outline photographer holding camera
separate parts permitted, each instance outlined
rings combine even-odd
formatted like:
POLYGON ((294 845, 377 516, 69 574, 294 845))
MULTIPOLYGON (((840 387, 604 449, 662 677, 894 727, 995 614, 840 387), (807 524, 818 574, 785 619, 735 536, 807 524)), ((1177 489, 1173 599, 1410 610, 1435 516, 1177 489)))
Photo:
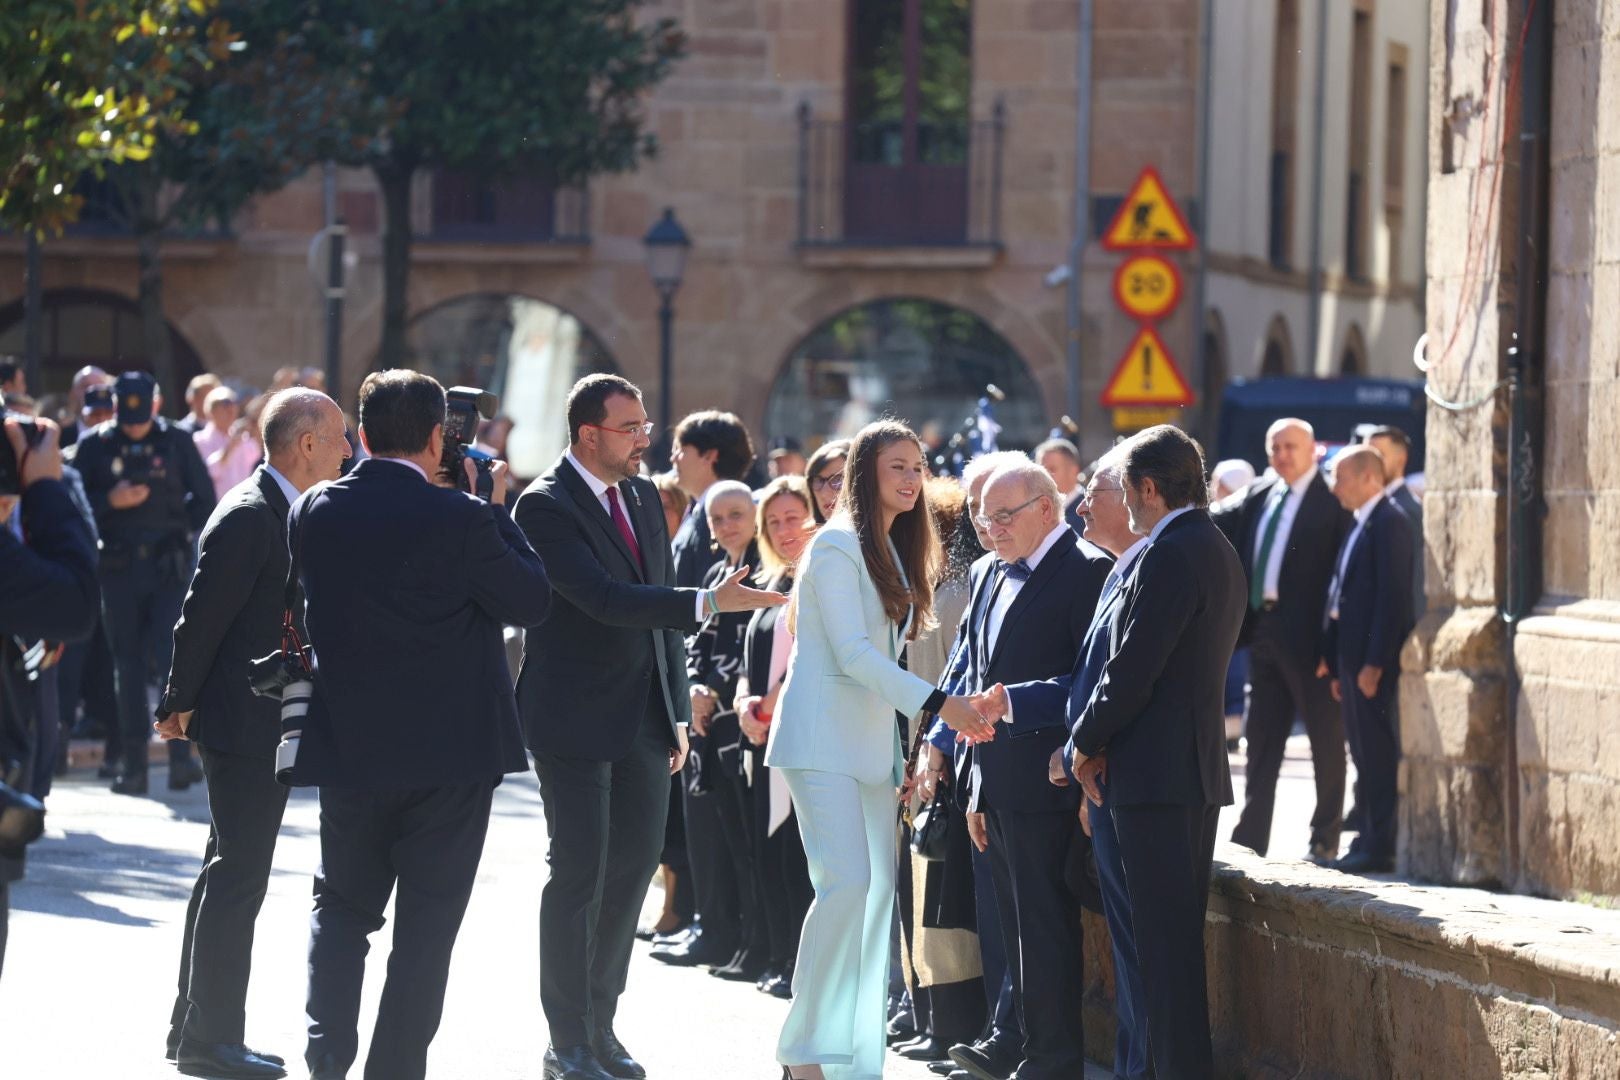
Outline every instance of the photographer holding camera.
POLYGON ((244 1044, 245 1007, 255 921, 265 895, 287 796, 272 767, 280 732, 280 703, 254 694, 249 683, 249 664, 274 650, 280 642, 289 564, 286 524, 291 504, 318 482, 336 480, 349 453, 344 418, 336 403, 319 391, 295 387, 274 394, 261 415, 266 461, 251 476, 226 492, 200 536, 197 564, 173 637, 173 657, 156 727, 162 737, 196 742, 209 786, 210 836, 186 916, 177 996, 171 1017, 166 1054, 185 1075, 274 1078, 284 1075, 282 1059, 249 1050, 244 1044))
MULTIPOLYGON (((504 775, 527 767, 503 641, 502 625, 533 626, 547 617, 552 589, 540 558, 503 508, 507 467, 491 465, 491 502, 444 486, 446 392, 433 378, 405 369, 368 374, 358 396, 360 436, 369 456, 345 477, 307 493, 292 507, 288 540, 305 594, 305 618, 314 655, 313 686, 291 781, 320 787, 321 865, 315 880, 309 959, 307 1062, 315 1079, 344 1077, 358 1053, 357 1027, 368 935, 382 926, 384 910, 397 885, 393 947, 365 1071, 368 1080, 411 1080, 425 1076, 427 1049, 439 1023, 451 954, 482 854, 494 789, 504 775)), ((470 460, 461 464, 469 486, 479 471, 470 460)))
POLYGON ((100 602, 94 538, 63 484, 58 428, 51 421, 25 421, 9 416, 4 421, 5 442, 0 447, 0 633, 6 636, 4 668, 0 672, 0 966, 4 959, 10 883, 23 877, 23 847, 37 837, 43 826, 43 808, 26 787, 38 741, 32 729, 39 720, 23 675, 12 663, 15 638, 65 640, 84 636, 92 628, 100 602), (10 520, 20 504, 23 541, 19 540, 10 520))
MULTIPOLYGON (((105 623, 113 655, 123 752, 120 773, 111 790, 119 794, 144 795, 148 792, 147 749, 150 737, 147 686, 148 658, 155 655, 160 672, 169 669, 173 633, 192 567, 192 536, 205 526, 216 502, 212 481, 190 435, 155 415, 157 383, 145 372, 125 372, 115 382, 116 420, 98 427, 80 439, 73 461, 83 478, 101 536, 101 565, 105 623)), ((185 741, 170 742, 169 789, 182 790, 203 777, 185 741)))

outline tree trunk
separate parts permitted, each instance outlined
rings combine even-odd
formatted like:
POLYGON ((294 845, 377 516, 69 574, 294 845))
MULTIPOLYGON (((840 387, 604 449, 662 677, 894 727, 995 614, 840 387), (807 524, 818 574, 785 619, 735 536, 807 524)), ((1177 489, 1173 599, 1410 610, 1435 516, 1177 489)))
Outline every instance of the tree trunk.
POLYGON ((385 228, 383 242, 384 304, 381 342, 375 365, 378 370, 410 366, 405 338, 412 236, 410 199, 414 166, 395 162, 376 165, 375 170, 383 195, 385 228))
POLYGON ((138 254, 138 300, 147 365, 156 379, 170 414, 175 416, 177 407, 184 413, 184 390, 177 382, 170 334, 163 308, 163 287, 160 251, 163 223, 158 208, 160 182, 151 169, 143 169, 141 178, 133 185, 135 200, 133 222, 138 254))

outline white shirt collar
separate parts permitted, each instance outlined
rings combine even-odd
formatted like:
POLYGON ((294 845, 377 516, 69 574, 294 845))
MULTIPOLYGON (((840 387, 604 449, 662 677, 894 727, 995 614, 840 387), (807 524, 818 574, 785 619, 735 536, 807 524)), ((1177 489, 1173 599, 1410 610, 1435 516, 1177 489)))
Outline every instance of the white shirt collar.
POLYGON ((1394 496, 1395 492, 1406 485, 1406 481, 1404 476, 1400 476, 1389 482, 1384 489, 1384 495, 1394 496))
POLYGON ((1195 507, 1188 505, 1168 512, 1153 528, 1148 536, 1149 540, 1156 541, 1169 523, 1178 517, 1191 511, 1195 507))
POLYGON ((565 454, 566 459, 582 477, 597 500, 602 501, 608 488, 612 486, 604 482, 580 462, 570 449, 565 454))
POLYGON ((278 470, 268 462, 265 462, 263 467, 276 483, 287 499, 290 505, 297 502, 301 494, 295 486, 278 470))
POLYGON ((425 470, 421 466, 410 460, 396 457, 373 455, 371 460, 384 461, 390 462, 407 467, 417 473, 424 481, 432 483, 425 470))
POLYGON ((1318 468, 1313 465, 1308 471, 1288 487, 1294 495, 1303 496, 1318 474, 1318 468))
POLYGON ((1128 574, 1134 562, 1149 543, 1149 537, 1140 537, 1134 543, 1118 556, 1112 569, 1112 573, 1122 578, 1128 574))
POLYGON ((1377 505, 1384 497, 1384 493, 1380 491, 1369 499, 1353 513, 1357 525, 1364 525, 1377 505))
POLYGON ((1070 532, 1069 525, 1061 522, 1048 533, 1039 546, 1025 561, 1032 572, 1046 555, 1066 533, 1070 532))

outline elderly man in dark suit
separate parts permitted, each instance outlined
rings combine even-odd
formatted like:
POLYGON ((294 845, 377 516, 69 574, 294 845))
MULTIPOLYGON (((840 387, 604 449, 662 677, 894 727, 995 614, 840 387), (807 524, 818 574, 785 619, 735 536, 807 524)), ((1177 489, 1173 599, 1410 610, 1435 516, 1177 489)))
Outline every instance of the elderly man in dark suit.
POLYGON ((1348 514, 1338 505, 1316 465, 1314 432, 1306 421, 1289 418, 1276 421, 1267 434, 1268 457, 1277 476, 1259 480, 1215 507, 1212 516, 1240 556, 1246 573, 1248 601, 1241 642, 1250 646, 1249 692, 1244 727, 1246 739, 1245 805, 1231 839, 1263 855, 1268 852, 1277 781, 1295 716, 1302 717, 1310 741, 1317 802, 1310 823, 1308 857, 1322 863, 1337 857, 1343 822, 1346 770, 1342 720, 1324 679, 1316 675, 1315 645, 1319 631, 1322 599, 1332 574, 1332 560, 1348 528, 1348 514))
POLYGON ((1412 530, 1408 518, 1385 493, 1385 462, 1373 446, 1357 446, 1342 451, 1333 464, 1333 491, 1345 509, 1353 514, 1354 526, 1341 547, 1328 594, 1320 671, 1332 678, 1332 692, 1341 704, 1352 757, 1357 767, 1361 827, 1346 856, 1332 865, 1351 873, 1385 872, 1393 869, 1396 846, 1397 771, 1401 752, 1396 706, 1400 671, 1400 652, 1413 624, 1411 605, 1412 530))
POLYGON ((440 1019, 453 945, 475 881, 496 784, 526 764, 503 640, 503 626, 540 623, 550 610, 551 592, 544 566, 504 510, 505 466, 495 462, 490 503, 437 482, 444 445, 445 393, 436 380, 409 370, 390 370, 368 374, 359 391, 360 438, 370 456, 340 480, 311 489, 293 506, 288 525, 289 544, 305 594, 307 626, 315 657, 314 686, 292 775, 293 783, 320 786, 321 864, 315 879, 309 962, 307 1063, 315 1080, 344 1077, 358 1052, 357 1024, 368 936, 383 925, 383 912, 397 884, 393 946, 365 1071, 367 1080, 419 1080, 426 1072, 427 1051, 440 1019))
POLYGON ((567 406, 570 448, 555 466, 528 487, 517 502, 516 519, 543 558, 557 593, 552 615, 528 630, 517 690, 526 737, 535 762, 550 840, 548 878, 541 905, 541 1000, 551 1034, 542 1069, 547 1080, 600 1080, 646 1076, 612 1030, 618 1001, 625 987, 637 916, 662 846, 671 776, 685 761, 690 713, 682 632, 694 632, 706 614, 779 605, 786 597, 744 587, 742 569, 710 590, 676 588, 663 507, 655 487, 638 473, 652 431, 637 387, 616 375, 590 375, 574 385, 567 406))
MULTIPOLYGON (((1084 842, 1078 818, 1079 792, 1045 784, 1048 760, 1067 735, 1061 726, 1050 726, 1018 740, 1009 728, 997 728, 993 740, 973 744, 967 760, 969 812, 984 815, 986 834, 975 837, 990 857, 997 910, 1024 1038, 1015 1075, 1028 1080, 1072 1077, 1084 1070, 1083 1037, 1077 1022, 1082 993, 1079 901, 1064 879, 1073 846, 1084 842)), ((1064 520, 1062 496, 1052 477, 1036 463, 1023 458, 998 467, 986 483, 977 522, 995 546, 972 567, 974 605, 967 615, 965 691, 975 693, 995 683, 1034 681, 1062 675, 1072 668, 1112 561, 1104 552, 1078 538, 1064 520)), ((991 1064, 967 1059, 963 1066, 991 1064)))
POLYGON ((280 703, 255 695, 249 687, 248 665, 279 647, 289 563, 285 524, 292 502, 317 483, 337 479, 349 451, 341 409, 323 393, 298 387, 275 394, 260 418, 267 461, 248 479, 226 493, 201 533, 197 563, 174 635, 174 653, 155 728, 165 739, 188 738, 197 744, 210 791, 211 831, 185 919, 177 998, 171 1015, 167 1054, 186 1075, 258 1077, 284 1076, 281 1058, 246 1050, 244 1043, 245 1006, 256 917, 265 895, 288 790, 275 780, 273 762, 280 735, 280 703))
MULTIPOLYGON (((1154 1074, 1162 1079, 1209 1076, 1213 1072, 1204 957, 1204 924, 1218 810, 1233 800, 1224 742, 1223 690, 1226 667, 1243 621, 1244 578, 1238 557, 1209 517, 1202 453, 1181 430, 1163 424, 1140 433, 1122 447, 1123 493, 1132 532, 1149 539, 1119 591, 1108 632, 1109 653, 1093 692, 1070 716, 1071 769, 1093 802, 1101 801, 1100 779, 1104 780, 1125 874, 1154 1074)), ((1004 695, 993 690, 983 704, 991 715, 1002 711, 1004 695)))

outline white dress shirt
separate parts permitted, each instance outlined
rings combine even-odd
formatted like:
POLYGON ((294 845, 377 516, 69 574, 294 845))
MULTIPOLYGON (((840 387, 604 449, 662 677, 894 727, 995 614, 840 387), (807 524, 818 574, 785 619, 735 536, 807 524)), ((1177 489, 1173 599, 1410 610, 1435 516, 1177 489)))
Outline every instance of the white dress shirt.
MULTIPOLYGON (((603 481, 581 463, 570 450, 565 452, 565 458, 581 476, 609 518, 613 517, 612 509, 607 496, 608 489, 617 487, 603 481)), ((695 603, 696 619, 700 624, 707 618, 708 611, 705 599, 706 590, 699 589, 696 594, 695 603)), ((641 543, 628 509, 624 504, 621 493, 620 508, 632 536, 636 536, 638 548, 641 543)))
POLYGON ((281 473, 272 465, 266 462, 264 466, 265 471, 272 477, 288 501, 289 506, 297 502, 301 494, 295 486, 281 473))
MULTIPOLYGON (((986 621, 984 655, 988 657, 993 654, 1003 621, 1025 582, 1003 573, 1002 579, 995 589, 992 606, 986 621)), ((1060 522, 1045 537, 1035 551, 1024 560, 1032 574, 1041 561, 1057 542, 1071 531, 1066 523, 1060 522)))
MULTIPOLYGON (((1279 577, 1293 523, 1306 492, 1318 473, 1314 466, 1289 486, 1289 494, 1283 499, 1280 510, 1273 510, 1262 517, 1255 535, 1253 557, 1257 563, 1271 516, 1280 513, 1281 517, 1268 557, 1268 562, 1264 570, 1263 598, 1267 601, 1276 601, 1279 597, 1279 577)), ((1275 488, 1267 497, 1269 507, 1275 499, 1275 488)), ((1255 573, 1261 569, 1256 565, 1255 573)))
POLYGON ((1331 585, 1329 616, 1330 620, 1337 620, 1339 616, 1339 603, 1343 580, 1350 558, 1363 533, 1366 522, 1377 505, 1384 497, 1383 492, 1379 492, 1366 501, 1363 505, 1353 512, 1354 525, 1344 544, 1331 585))
POLYGON ((1406 482, 1405 477, 1401 476, 1396 478, 1388 483, 1384 489, 1384 494, 1388 496, 1393 496, 1397 490, 1405 486, 1406 482))

